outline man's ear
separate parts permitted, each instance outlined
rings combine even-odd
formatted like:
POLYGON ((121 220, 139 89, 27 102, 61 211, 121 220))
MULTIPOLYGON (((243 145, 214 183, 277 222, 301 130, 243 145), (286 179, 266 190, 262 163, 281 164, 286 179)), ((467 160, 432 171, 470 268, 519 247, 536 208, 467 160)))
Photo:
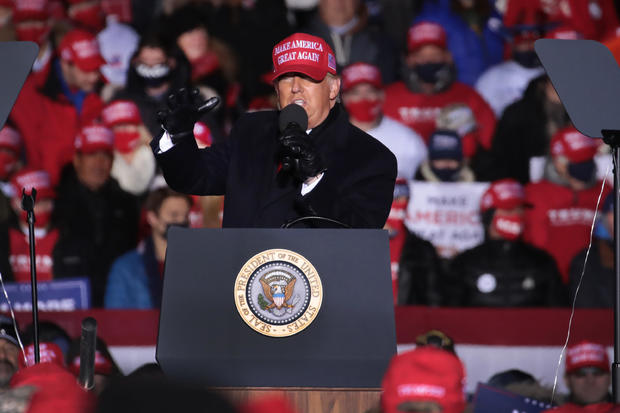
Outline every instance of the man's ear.
POLYGON ((329 93, 330 100, 334 100, 339 96, 341 81, 342 80, 338 77, 334 77, 330 83, 330 95, 329 93))
POLYGON ((146 214, 146 219, 149 226, 153 227, 157 225, 158 221, 157 215, 152 211, 147 211, 146 214))

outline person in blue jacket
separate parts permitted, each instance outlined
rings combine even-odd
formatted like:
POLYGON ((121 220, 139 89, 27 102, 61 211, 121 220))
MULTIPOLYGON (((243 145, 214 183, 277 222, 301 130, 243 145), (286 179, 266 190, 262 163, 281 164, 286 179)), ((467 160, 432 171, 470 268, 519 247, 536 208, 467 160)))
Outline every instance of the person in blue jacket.
POLYGON ((145 204, 147 222, 151 228, 151 236, 142 241, 137 248, 117 258, 112 265, 108 277, 104 301, 105 308, 129 308, 140 309, 159 308, 161 299, 164 262, 167 245, 167 232, 171 226, 189 226, 189 212, 192 205, 192 199, 187 195, 178 193, 167 187, 162 187, 151 192, 147 198, 145 204))
POLYGON ((425 0, 415 17, 413 23, 424 21, 434 22, 442 25, 447 34, 448 48, 452 55, 457 70, 458 80, 469 85, 473 86, 482 72, 489 67, 502 61, 504 56, 505 35, 501 16, 494 6, 495 0, 425 0))

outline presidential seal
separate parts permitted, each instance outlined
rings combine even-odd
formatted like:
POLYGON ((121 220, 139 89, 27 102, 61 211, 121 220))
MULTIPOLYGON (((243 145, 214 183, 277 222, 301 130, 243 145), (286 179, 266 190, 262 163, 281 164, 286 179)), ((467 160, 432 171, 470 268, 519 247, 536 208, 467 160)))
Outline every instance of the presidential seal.
POLYGON ((321 306, 323 295, 321 280, 314 266, 303 256, 293 251, 282 249, 271 249, 257 254, 248 260, 241 269, 236 279, 234 287, 234 296, 237 309, 243 320, 253 329, 259 333, 273 337, 284 337, 294 335, 309 326, 315 319, 321 306))

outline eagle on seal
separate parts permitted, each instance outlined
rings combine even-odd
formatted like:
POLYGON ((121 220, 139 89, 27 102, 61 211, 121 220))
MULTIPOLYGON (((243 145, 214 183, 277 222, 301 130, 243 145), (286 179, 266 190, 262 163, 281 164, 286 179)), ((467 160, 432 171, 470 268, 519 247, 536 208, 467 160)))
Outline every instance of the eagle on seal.
POLYGON ((294 290, 294 286, 297 278, 293 277, 286 286, 278 285, 271 286, 262 278, 259 280, 262 286, 264 293, 266 297, 271 303, 266 308, 267 311, 273 308, 281 309, 283 307, 287 308, 291 308, 294 306, 287 303, 287 302, 292 296, 294 290))

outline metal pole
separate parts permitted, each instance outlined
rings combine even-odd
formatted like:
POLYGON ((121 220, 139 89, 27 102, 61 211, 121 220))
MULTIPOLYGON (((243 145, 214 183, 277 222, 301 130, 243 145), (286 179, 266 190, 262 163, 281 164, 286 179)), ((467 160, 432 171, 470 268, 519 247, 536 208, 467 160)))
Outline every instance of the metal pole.
POLYGON ((40 362, 39 332, 38 325, 39 327, 38 318, 38 296, 36 272, 36 263, 35 242, 34 225, 35 219, 33 210, 28 212, 30 259, 31 282, 32 290, 32 305, 33 325, 33 329, 35 353, 34 353, 36 365, 40 362))
POLYGON ((615 253, 614 260, 615 284, 614 315, 614 360, 612 366, 612 390, 614 403, 620 403, 620 301, 620 244, 619 240, 620 232, 620 190, 620 151, 618 139, 620 135, 614 133, 613 138, 606 142, 611 145, 614 164, 614 246, 615 253))
POLYGON ((32 187, 30 195, 27 195, 24 189, 22 187, 22 209, 27 212, 27 217, 29 233, 30 261, 31 283, 32 310, 33 322, 33 336, 35 363, 37 365, 40 361, 39 338, 38 307, 38 298, 36 272, 35 234, 34 225, 35 221, 34 206, 36 198, 36 189, 32 187))

